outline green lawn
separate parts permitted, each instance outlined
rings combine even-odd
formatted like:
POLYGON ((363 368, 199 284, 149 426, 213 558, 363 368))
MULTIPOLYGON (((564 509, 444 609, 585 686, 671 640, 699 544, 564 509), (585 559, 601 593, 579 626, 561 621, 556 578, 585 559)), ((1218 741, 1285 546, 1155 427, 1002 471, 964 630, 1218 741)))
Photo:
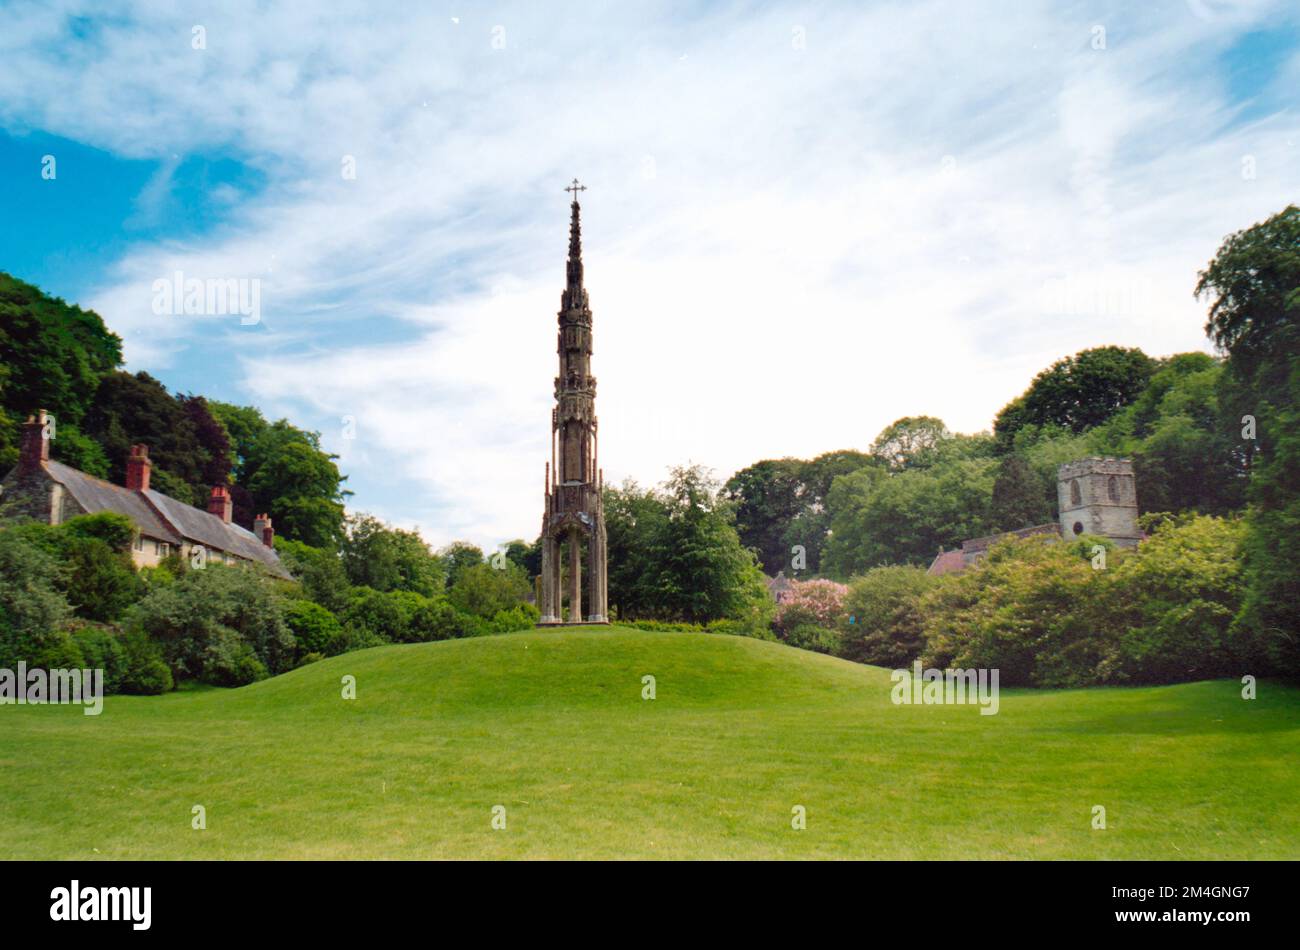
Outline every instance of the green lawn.
POLYGON ((980 716, 976 706, 893 706, 887 672, 763 642, 720 635, 653 633, 613 628, 537 632, 442 643, 384 647, 338 657, 244 689, 185 691, 161 697, 110 697, 97 719, 74 707, 0 706, 0 858, 618 858, 1300 858, 1300 690, 1264 682, 1255 701, 1243 701, 1235 681, 1156 688, 1065 691, 1003 691, 998 716, 980 716), (1106 806, 1108 829, 1091 830, 1091 808, 1106 806), (357 699, 341 699, 340 677, 356 676, 357 699), (191 807, 206 807, 207 830, 191 830, 191 807), (657 699, 641 699, 643 674, 657 677, 657 699), (490 827, 494 805, 506 806, 507 830, 490 827), (790 828, 794 805, 806 807, 807 830, 790 828))

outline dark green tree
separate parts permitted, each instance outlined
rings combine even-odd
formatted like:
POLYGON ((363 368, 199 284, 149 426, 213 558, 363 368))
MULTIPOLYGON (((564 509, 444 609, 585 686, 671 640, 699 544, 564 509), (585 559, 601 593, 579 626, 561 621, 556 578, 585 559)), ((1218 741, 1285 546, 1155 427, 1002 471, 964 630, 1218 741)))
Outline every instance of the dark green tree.
POLYGON ((744 546, 756 552, 760 564, 766 572, 773 574, 789 565, 790 551, 786 544, 786 534, 792 523, 805 509, 804 494, 806 489, 802 476, 805 463, 795 459, 786 458, 779 460, 763 460, 738 472, 724 485, 723 494, 734 506, 736 530, 744 546))
POLYGON ((485 558, 482 549, 472 544, 462 541, 455 541, 441 549, 438 554, 442 560, 445 571, 446 585, 449 589, 453 585, 465 569, 484 563, 485 558))
POLYGON ((1078 433, 1099 425, 1137 398, 1145 389, 1155 367, 1155 363, 1139 349, 1114 346, 1106 346, 1082 351, 1060 360, 1037 375, 1026 392, 1015 399, 999 412, 994 425, 995 436, 1004 451, 1010 450, 1017 431, 1026 424, 1056 426, 1078 433))
POLYGON ((998 531, 1013 531, 1045 523, 1053 518, 1052 505, 1044 490, 1043 483, 1023 456, 1011 454, 1001 460, 992 490, 991 527, 998 531))
POLYGON ((1238 623, 1262 636, 1277 667, 1293 675, 1300 672, 1300 523, 1300 373, 1300 208, 1292 205, 1265 221, 1229 236, 1200 276, 1195 294, 1211 300, 1206 332, 1228 358, 1224 401, 1242 415, 1240 435, 1247 437, 1246 415, 1255 423, 1258 458, 1254 463, 1248 494, 1250 503, 1245 544, 1247 593, 1238 623))

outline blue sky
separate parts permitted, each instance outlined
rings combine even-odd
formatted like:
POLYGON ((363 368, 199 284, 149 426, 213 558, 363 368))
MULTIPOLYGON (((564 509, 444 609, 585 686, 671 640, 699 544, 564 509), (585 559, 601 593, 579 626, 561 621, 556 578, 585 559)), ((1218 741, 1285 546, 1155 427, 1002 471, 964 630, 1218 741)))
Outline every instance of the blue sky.
POLYGON ((176 10, 173 4, 4 3, 0 44, 0 268, 98 311, 125 340, 129 370, 148 370, 172 388, 260 406, 320 432, 348 474, 354 507, 421 530, 434 545, 461 536, 486 545, 537 532, 567 221, 565 182, 582 177, 588 284, 594 310, 602 460, 608 478, 658 482, 671 464, 700 461, 723 476, 760 458, 864 446, 901 414, 937 414, 958 431, 978 431, 1051 360, 1084 347, 1117 342, 1159 354, 1206 347, 1194 276, 1226 233, 1264 218, 1300 196, 1300 16, 1294 3, 1241 0, 1170 0, 1162 3, 658 4, 585 5, 339 5, 310 16, 289 5, 250 3, 176 10), (153 313, 151 284, 179 270, 198 279, 260 281, 261 320, 153 313), (40 175, 45 155, 57 160, 53 181, 40 175))

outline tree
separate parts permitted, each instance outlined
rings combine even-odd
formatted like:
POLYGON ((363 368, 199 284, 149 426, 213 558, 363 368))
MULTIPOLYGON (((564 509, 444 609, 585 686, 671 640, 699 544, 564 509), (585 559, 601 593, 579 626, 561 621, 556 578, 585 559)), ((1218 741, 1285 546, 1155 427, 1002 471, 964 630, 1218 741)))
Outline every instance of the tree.
POLYGON ((837 480, 831 492, 831 537, 827 547, 825 570, 836 577, 845 577, 885 564, 927 564, 941 547, 952 547, 961 541, 991 532, 990 507, 996 462, 991 459, 969 459, 928 468, 906 469, 884 477, 873 477, 869 469, 837 480))
POLYGON ((603 492, 607 537, 607 590, 611 614, 621 619, 655 617, 659 615, 654 585, 657 572, 658 542, 668 517, 668 504, 652 489, 642 489, 635 481, 628 479, 619 487, 607 486, 603 492))
POLYGON ((821 568, 821 557, 827 540, 830 519, 826 509, 826 500, 835 477, 882 464, 876 457, 854 450, 827 452, 809 461, 792 459, 764 460, 738 472, 724 486, 723 495, 735 505, 736 528, 743 544, 756 552, 763 570, 773 574, 779 570, 816 574, 821 568), (801 558, 795 561, 796 551, 801 558))
POLYGON ((1239 436, 1240 425, 1224 417, 1219 398, 1224 367, 1205 353, 1187 353, 1163 359, 1145 391, 1134 402, 1088 435, 1094 454, 1122 455, 1133 458, 1142 509, 1146 512, 1195 510, 1208 513, 1225 513, 1242 507, 1250 459, 1239 436))
POLYGON ((1300 468, 1300 208, 1292 205, 1265 221, 1229 236, 1199 278, 1195 294, 1211 299, 1206 331, 1228 359, 1222 392, 1226 406, 1250 416, 1257 427, 1258 462, 1254 465, 1248 492, 1250 507, 1247 520, 1246 558, 1247 592, 1239 622, 1264 637, 1275 663, 1290 674, 1300 673, 1300 575, 1295 566, 1300 555, 1300 484, 1294 476, 1300 468))
POLYGON ((1060 360, 1036 376, 1027 391, 1002 409, 995 420, 994 433, 1003 451, 1009 451, 1017 431, 1024 425, 1053 425, 1079 433, 1102 423, 1135 399, 1145 388, 1154 368, 1154 362, 1139 349, 1106 346, 1082 351, 1060 360))
POLYGON ((1207 268, 1199 273, 1195 296, 1211 299, 1205 331, 1219 349, 1228 354, 1231 372, 1248 387, 1250 396, 1262 403, 1271 395, 1285 393, 1291 365, 1300 347, 1300 208, 1292 204, 1266 221, 1228 236, 1207 268))
POLYGON ((284 419, 268 424, 259 409, 211 401, 206 406, 227 435, 235 483, 232 489, 236 521, 251 529, 253 516, 264 511, 271 514, 279 533, 315 547, 335 547, 343 537, 344 501, 350 493, 341 487, 347 478, 339 473, 334 456, 321 450, 319 433, 300 429, 284 419))
POLYGON ((230 463, 214 421, 201 399, 193 398, 188 403, 173 397, 159 381, 146 373, 130 374, 118 371, 106 374, 100 381, 84 423, 85 433, 101 445, 108 462, 108 479, 118 484, 123 483, 130 446, 139 442, 149 446, 153 487, 186 503, 204 505, 213 484, 223 484, 230 463), (216 482, 207 480, 210 473, 219 475, 216 482))
POLYGON ((101 512, 96 514, 76 516, 57 526, 33 522, 21 523, 6 530, 39 548, 58 562, 58 569, 51 578, 73 608, 76 616, 85 620, 105 622, 116 620, 143 592, 129 552, 135 536, 135 527, 126 516, 109 512, 101 512))
POLYGON ((0 404, 7 429, 4 442, 16 445, 16 426, 40 408, 49 409, 56 417, 60 429, 76 432, 94 398, 100 378, 122 363, 122 340, 109 331, 98 314, 73 306, 5 273, 0 272, 0 375, 5 378, 0 390, 0 404))
POLYGON ((531 585, 523 569, 508 560, 503 568, 497 568, 485 563, 476 564, 465 568, 458 573, 457 578, 447 594, 448 601, 459 611, 489 619, 499 612, 509 610, 524 602, 531 589, 531 585))
POLYGON ((742 545, 733 525, 731 509, 720 496, 717 484, 701 466, 674 467, 662 491, 668 518, 660 524, 654 547, 656 561, 652 589, 660 615, 699 624, 723 618, 742 619, 770 601, 753 554, 742 545))
POLYGON ((283 565, 299 583, 308 599, 334 613, 343 611, 349 603, 350 584, 337 551, 327 548, 316 548, 277 535, 274 539, 274 547, 283 565))
POLYGON ((944 440, 950 438, 951 434, 942 420, 932 416, 916 416, 901 418, 885 428, 877 437, 871 446, 870 453, 894 470, 925 466, 932 461, 932 453, 944 440))
POLYGON ((438 553, 445 569, 446 585, 449 588, 454 585, 463 571, 471 567, 482 564, 485 559, 482 549, 470 543, 462 541, 455 541, 441 549, 438 553))
POLYGON ((1043 489, 1043 483, 1023 456, 1011 453, 1002 459, 992 489, 991 528, 997 531, 1013 531, 1045 523, 1053 519, 1052 507, 1043 489))
POLYGON ((271 514, 278 530, 290 537, 316 547, 334 546, 342 539, 344 518, 343 493, 339 487, 343 480, 331 456, 320 450, 316 433, 303 433, 282 420, 263 431, 254 444, 252 472, 247 477, 247 487, 259 504, 271 514))
POLYGON ((804 495, 805 487, 802 477, 803 462, 788 458, 779 460, 763 460, 738 472, 723 487, 724 496, 734 504, 736 529, 743 545, 756 552, 759 562, 765 571, 773 574, 789 565, 790 551, 786 544, 786 534, 791 524, 805 509, 804 495))
POLYGON ((443 561, 430 550, 418 533, 390 527, 368 514, 357 514, 347 520, 345 533, 340 549, 343 565, 350 583, 356 586, 366 586, 380 591, 405 590, 431 597, 441 593, 445 585, 443 561))

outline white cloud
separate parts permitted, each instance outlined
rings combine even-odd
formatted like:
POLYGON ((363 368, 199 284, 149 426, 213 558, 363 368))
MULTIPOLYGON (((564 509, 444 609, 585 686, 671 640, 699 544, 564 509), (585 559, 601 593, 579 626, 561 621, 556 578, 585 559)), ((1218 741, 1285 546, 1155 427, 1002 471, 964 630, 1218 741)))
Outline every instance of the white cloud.
POLYGON ((763 457, 863 446, 901 414, 938 414, 957 430, 978 430, 1048 362, 1083 347, 1116 342, 1160 353, 1205 347, 1193 280, 1223 235, 1282 208, 1300 185, 1294 113, 1234 127, 1235 108, 1208 63, 1240 33, 1279 16, 1279 4, 1202 5, 1137 11, 1041 3, 982 9, 963 3, 888 4, 870 9, 718 8, 684 21, 680 10, 648 4, 595 13, 511 7, 450 22, 445 11, 380 15, 363 6, 316 17, 258 4, 207 18, 208 50, 189 49, 190 21, 162 6, 94 34, 80 56, 54 55, 52 14, 25 8, 0 44, 0 121, 41 127, 130 156, 227 153, 262 170, 269 184, 261 196, 235 203, 228 224, 201 239, 135 246, 92 304, 126 337, 132 368, 184 365, 217 339, 233 353, 247 398, 321 430, 352 476, 354 506, 421 529, 436 544, 461 536, 486 544, 537 531, 567 223, 562 183, 576 174, 591 186, 583 208, 588 286, 593 299, 602 461, 608 479, 659 480, 669 464, 700 460, 724 474, 763 457), (264 325, 253 329, 152 315, 148 285, 180 267, 187 275, 262 278, 264 325), (1107 50, 1090 48, 1095 23, 1107 25, 1107 50), (1241 156, 1255 155, 1259 177, 1242 180, 1241 156), (356 157, 357 180, 340 176, 342 156, 356 157), (357 439, 341 439, 342 417, 356 418, 357 439), (506 49, 490 46, 496 24, 505 25, 506 49))

